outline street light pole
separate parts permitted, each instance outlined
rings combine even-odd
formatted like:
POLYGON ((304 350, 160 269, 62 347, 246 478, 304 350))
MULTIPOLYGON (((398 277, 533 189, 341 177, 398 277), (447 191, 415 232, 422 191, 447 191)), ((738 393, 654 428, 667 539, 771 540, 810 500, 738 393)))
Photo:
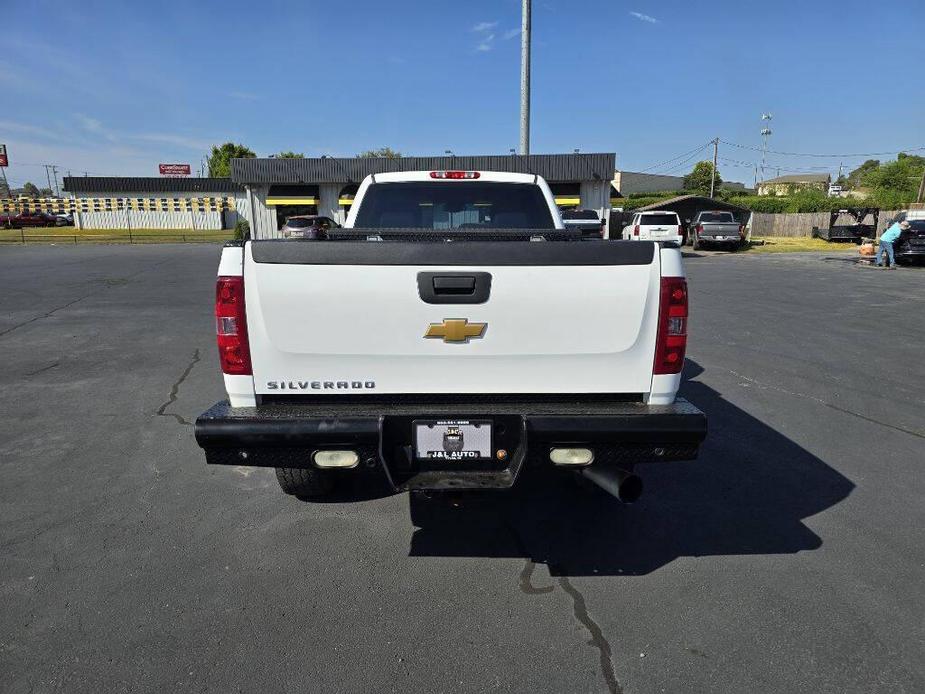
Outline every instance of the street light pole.
POLYGON ((530 70, 531 48, 531 0, 522 0, 521 65, 521 103, 520 126, 520 155, 529 155, 530 151, 530 70))

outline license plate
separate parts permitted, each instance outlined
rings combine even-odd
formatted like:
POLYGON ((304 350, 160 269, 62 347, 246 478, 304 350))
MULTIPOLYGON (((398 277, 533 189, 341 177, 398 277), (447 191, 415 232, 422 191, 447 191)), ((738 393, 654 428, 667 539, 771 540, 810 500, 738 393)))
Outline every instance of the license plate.
POLYGON ((488 459, 492 458, 492 420, 415 420, 413 424, 415 457, 419 459, 456 461, 488 459))

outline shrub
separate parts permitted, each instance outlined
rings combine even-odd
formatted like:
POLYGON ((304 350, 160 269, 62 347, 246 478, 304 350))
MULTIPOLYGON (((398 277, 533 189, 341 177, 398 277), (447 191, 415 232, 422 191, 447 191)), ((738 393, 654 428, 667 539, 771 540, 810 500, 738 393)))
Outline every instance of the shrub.
POLYGON ((250 238, 250 232, 249 221, 239 218, 235 225, 233 237, 236 240, 244 240, 250 238))

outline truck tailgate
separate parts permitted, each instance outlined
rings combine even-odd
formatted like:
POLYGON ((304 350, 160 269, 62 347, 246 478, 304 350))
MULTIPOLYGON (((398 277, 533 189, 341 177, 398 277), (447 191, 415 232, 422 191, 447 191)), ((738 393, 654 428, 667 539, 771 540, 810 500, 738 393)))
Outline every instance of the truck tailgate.
POLYGON ((701 236, 717 237, 722 237, 730 239, 738 239, 740 235, 740 225, 736 222, 724 223, 715 222, 713 223, 702 223, 703 230, 701 236))
POLYGON ((246 309, 255 387, 258 394, 319 395, 363 391, 374 393, 647 393, 651 386, 660 288, 660 257, 653 242, 481 242, 259 241, 246 244, 244 267, 246 309), (426 302, 418 287, 421 272, 425 283, 444 273, 466 277, 482 273, 490 274, 490 290, 484 303, 426 302), (454 341, 452 320, 465 320, 471 336, 464 341, 454 341))

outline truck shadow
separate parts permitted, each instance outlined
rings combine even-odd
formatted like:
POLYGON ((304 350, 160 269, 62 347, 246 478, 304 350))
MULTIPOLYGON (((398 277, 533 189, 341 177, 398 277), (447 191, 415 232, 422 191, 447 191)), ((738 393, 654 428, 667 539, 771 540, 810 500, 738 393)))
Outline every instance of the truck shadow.
POLYGON ((836 505, 848 496, 855 485, 835 470, 786 437, 725 400, 720 393, 701 382, 690 380, 704 371, 696 363, 688 362, 681 394, 708 414, 710 431, 696 462, 643 464, 636 467, 647 487, 640 502, 627 507, 594 486, 585 489, 562 476, 525 474, 511 492, 464 495, 456 502, 410 498, 412 519, 422 526, 411 537, 410 556, 471 557, 520 557, 547 565, 551 574, 565 576, 607 575, 645 575, 680 557, 763 554, 787 554, 820 548, 822 541, 802 520, 836 505))

